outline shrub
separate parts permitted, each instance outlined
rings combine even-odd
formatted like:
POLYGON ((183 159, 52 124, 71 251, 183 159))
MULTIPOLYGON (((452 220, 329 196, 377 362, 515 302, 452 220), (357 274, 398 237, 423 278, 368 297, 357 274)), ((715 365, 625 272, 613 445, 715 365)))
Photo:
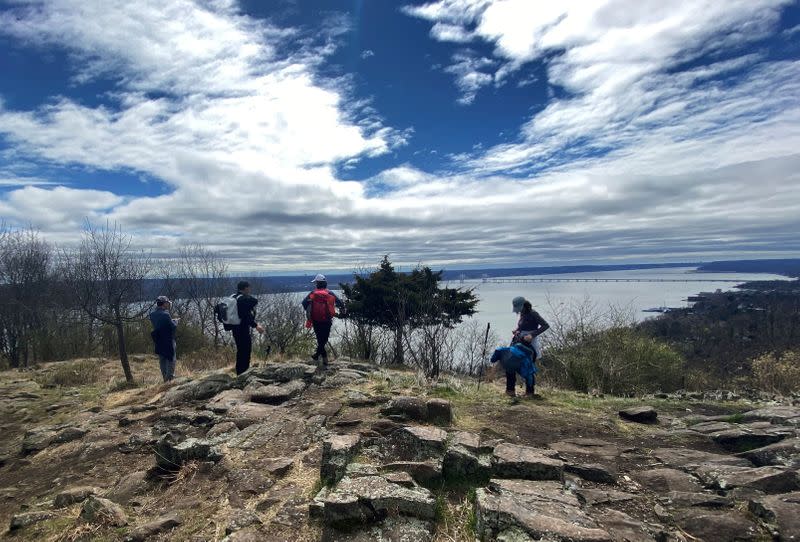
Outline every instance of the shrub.
POLYGON ((49 369, 33 376, 34 380, 43 387, 73 387, 94 384, 100 379, 100 372, 98 368, 102 363, 100 360, 90 359, 72 362, 61 362, 49 369))
POLYGON ((800 351, 788 351, 780 355, 765 354, 752 361, 752 373, 754 382, 759 389, 787 394, 800 389, 800 351))
POLYGON ((580 341, 566 347, 552 349, 546 352, 543 362, 548 379, 559 385, 585 391, 596 389, 600 392, 621 395, 637 394, 658 391, 671 391, 680 387, 682 381, 683 359, 666 344, 627 327, 615 327, 587 335, 580 341))
POLYGON ((231 366, 234 364, 235 356, 233 349, 227 346, 215 347, 210 346, 179 356, 177 360, 176 370, 181 374, 191 374, 204 371, 214 370, 231 366))

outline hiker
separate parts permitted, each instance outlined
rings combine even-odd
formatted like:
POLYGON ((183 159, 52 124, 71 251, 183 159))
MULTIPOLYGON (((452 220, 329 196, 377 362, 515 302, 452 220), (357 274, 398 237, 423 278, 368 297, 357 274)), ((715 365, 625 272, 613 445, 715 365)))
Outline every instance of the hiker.
POLYGON ((525 382, 526 391, 524 395, 528 398, 535 398, 535 375, 537 371, 535 363, 535 353, 532 346, 533 336, 525 335, 517 342, 508 347, 500 347, 495 350, 490 360, 493 364, 499 361, 506 374, 506 394, 510 397, 516 397, 515 387, 516 383, 516 375, 520 374, 525 382))
POLYGON ((236 375, 242 374, 249 369, 252 347, 251 329, 255 328, 259 333, 264 333, 264 328, 256 322, 256 313, 255 308, 258 302, 256 298, 250 295, 251 287, 248 281, 241 280, 237 285, 237 293, 224 300, 217 307, 218 319, 222 321, 224 329, 231 331, 236 345, 236 375))
POLYGON ((313 327, 317 342, 316 352, 311 357, 315 362, 321 358, 323 366, 327 366, 328 362, 325 346, 328 341, 332 325, 332 320, 336 315, 335 309, 339 307, 343 313, 345 309, 344 304, 334 293, 327 289, 327 281, 325 276, 318 273, 312 281, 316 288, 303 299, 302 305, 308 316, 306 327, 313 327))
POLYGON ((542 350, 539 336, 551 326, 541 317, 539 313, 532 309, 532 304, 523 297, 515 297, 512 301, 513 312, 521 314, 516 328, 512 333, 512 344, 519 342, 523 336, 530 335, 533 339, 532 344, 535 354, 534 360, 540 359, 542 350))
POLYGON ((171 305, 171 301, 165 296, 159 296, 156 300, 156 309, 149 314, 149 318, 152 324, 153 328, 151 335, 155 348, 155 352, 159 357, 159 363, 163 381, 167 382, 173 379, 176 365, 176 348, 175 333, 177 326, 178 319, 172 318, 169 312, 171 305))

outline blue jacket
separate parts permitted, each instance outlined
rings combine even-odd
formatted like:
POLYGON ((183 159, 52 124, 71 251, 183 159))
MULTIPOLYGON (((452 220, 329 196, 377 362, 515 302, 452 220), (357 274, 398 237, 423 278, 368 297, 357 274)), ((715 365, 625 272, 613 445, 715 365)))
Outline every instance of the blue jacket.
POLYGON ((535 354, 532 349, 520 343, 517 343, 509 347, 502 347, 495 350, 491 358, 492 363, 499 361, 503 367, 508 372, 513 371, 519 373, 529 385, 533 385, 533 377, 537 370, 534 360, 535 354))
POLYGON ((169 358, 175 358, 175 332, 177 325, 166 310, 162 308, 158 308, 150 313, 149 317, 153 327, 151 334, 155 347, 155 354, 169 358))

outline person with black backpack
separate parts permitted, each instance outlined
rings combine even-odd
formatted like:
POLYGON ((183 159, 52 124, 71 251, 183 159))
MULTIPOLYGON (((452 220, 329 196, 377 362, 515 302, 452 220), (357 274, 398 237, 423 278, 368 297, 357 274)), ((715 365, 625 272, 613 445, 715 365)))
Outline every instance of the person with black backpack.
POLYGON ((252 347, 251 329, 255 328, 259 333, 264 333, 264 328, 256 322, 256 307, 258 300, 250 295, 251 289, 249 282, 242 280, 237 285, 237 293, 226 298, 214 308, 218 319, 222 322, 225 330, 231 331, 236 345, 236 374, 241 374, 249 369, 252 347))
POLYGON ((325 348, 330 335, 333 317, 337 316, 335 310, 339 307, 343 313, 345 308, 344 304, 334 293, 327 289, 327 281, 325 275, 317 274, 312 282, 316 288, 303 299, 302 305, 307 314, 307 327, 313 327, 317 343, 317 349, 311 357, 315 362, 321 358, 323 366, 327 366, 328 360, 325 348))

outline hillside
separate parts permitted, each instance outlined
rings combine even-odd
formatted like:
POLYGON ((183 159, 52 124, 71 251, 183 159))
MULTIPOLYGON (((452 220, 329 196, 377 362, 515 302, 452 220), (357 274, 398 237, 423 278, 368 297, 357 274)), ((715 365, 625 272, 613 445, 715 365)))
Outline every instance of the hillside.
MULTIPOLYGON (((238 378, 222 369, 167 384, 145 383, 138 388, 113 391, 118 363, 90 360, 53 364, 34 371, 0 373, 3 443, 0 452, 0 522, 12 528, 2 538, 12 540, 355 540, 698 540, 770 540, 800 532, 800 462, 800 407, 767 397, 745 400, 730 393, 661 395, 642 399, 605 398, 544 388, 541 400, 514 402, 503 395, 501 386, 448 377, 433 386, 417 380, 415 375, 340 358, 325 372, 301 362, 262 363, 238 378), (646 424, 622 419, 619 409, 654 406, 658 417, 646 424), (49 387, 65 375, 78 377, 90 368, 92 383, 68 387, 49 387)), ((137 374, 157 373, 156 362, 147 355, 135 358, 137 374)), ((647 409, 629 416, 653 416, 647 409)))

